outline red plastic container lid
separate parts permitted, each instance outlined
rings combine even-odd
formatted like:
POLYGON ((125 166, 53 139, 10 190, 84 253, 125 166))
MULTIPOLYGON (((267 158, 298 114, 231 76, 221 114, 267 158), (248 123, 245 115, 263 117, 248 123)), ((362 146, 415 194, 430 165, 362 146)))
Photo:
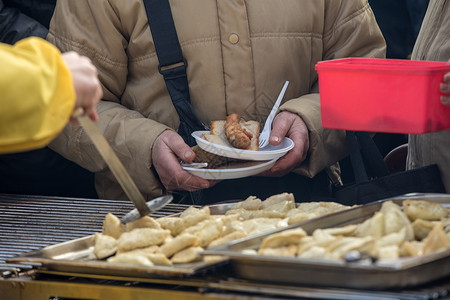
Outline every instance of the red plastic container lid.
POLYGON ((319 71, 324 70, 347 70, 356 71, 354 70, 362 71, 366 70, 371 72, 379 70, 379 71, 412 72, 446 71, 450 70, 450 65, 445 64, 447 62, 425 61, 398 59, 363 58, 345 58, 341 59, 337 59, 318 62, 315 69, 319 71))

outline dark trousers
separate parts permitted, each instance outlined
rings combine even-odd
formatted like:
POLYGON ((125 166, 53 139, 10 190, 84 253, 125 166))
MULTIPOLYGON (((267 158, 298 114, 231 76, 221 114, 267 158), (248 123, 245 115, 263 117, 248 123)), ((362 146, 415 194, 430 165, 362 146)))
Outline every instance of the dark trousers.
POLYGON ((63 157, 49 148, 20 153, 0 155, 0 193, 51 196, 71 197, 82 198, 97 198, 94 183, 94 174, 63 157))
POLYGON ((327 201, 332 200, 331 195, 331 183, 329 178, 325 172, 321 172, 312 179, 293 173, 284 176, 279 178, 267 177, 251 177, 236 179, 222 181, 212 188, 191 193, 183 192, 178 192, 174 193, 174 203, 202 205, 213 204, 219 202, 236 200, 241 201, 250 196, 255 196, 263 200, 273 195, 279 194, 284 192, 293 193, 296 202, 327 201))

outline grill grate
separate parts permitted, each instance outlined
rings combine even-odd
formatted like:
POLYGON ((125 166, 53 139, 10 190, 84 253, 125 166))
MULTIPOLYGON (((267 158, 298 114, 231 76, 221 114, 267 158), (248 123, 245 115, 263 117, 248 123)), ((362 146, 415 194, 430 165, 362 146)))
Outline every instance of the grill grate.
MULTIPOLYGON (((20 195, 14 195, 0 194, 0 270, 30 269, 32 265, 6 264, 6 259, 51 245, 101 232, 104 216, 108 213, 112 213, 120 218, 135 207, 130 201, 120 200, 87 199, 20 195)), ((156 218, 181 212, 186 209, 188 205, 176 204, 169 204, 165 207, 151 216, 156 218)))

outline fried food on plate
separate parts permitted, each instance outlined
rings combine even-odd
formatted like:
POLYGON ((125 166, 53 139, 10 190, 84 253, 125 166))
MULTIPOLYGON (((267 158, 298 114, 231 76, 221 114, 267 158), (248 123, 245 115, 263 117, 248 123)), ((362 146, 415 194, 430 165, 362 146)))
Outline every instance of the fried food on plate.
POLYGON ((242 149, 249 149, 251 145, 252 137, 253 139, 253 134, 244 128, 246 127, 241 126, 241 119, 239 115, 234 113, 227 116, 224 126, 225 130, 225 134, 230 144, 237 148, 242 149))
POLYGON ((259 140, 260 124, 256 121, 246 121, 240 118, 240 116, 236 114, 231 114, 224 120, 211 121, 210 126, 210 134, 204 134, 203 138, 209 142, 223 146, 255 151, 259 151, 259 140))

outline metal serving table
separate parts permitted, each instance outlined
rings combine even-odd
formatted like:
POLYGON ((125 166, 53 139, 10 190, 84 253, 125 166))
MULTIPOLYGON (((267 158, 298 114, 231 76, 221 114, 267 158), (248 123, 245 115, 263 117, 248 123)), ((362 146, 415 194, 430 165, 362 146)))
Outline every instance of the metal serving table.
MULTIPOLYGON (((37 264, 9 264, 5 262, 9 258, 48 246, 100 232, 105 213, 112 213, 120 217, 132 209, 133 205, 130 201, 14 195, 0 195, 0 300, 20 299, 47 300, 128 299, 340 299, 437 299, 449 298, 450 293, 450 277, 423 286, 399 290, 372 291, 368 290, 311 287, 307 286, 271 284, 235 278, 229 265, 222 266, 207 273, 186 278, 137 278, 91 274, 81 275, 42 269, 37 264)), ((170 204, 151 217, 160 217, 178 213, 186 209, 188 205, 170 204)))

